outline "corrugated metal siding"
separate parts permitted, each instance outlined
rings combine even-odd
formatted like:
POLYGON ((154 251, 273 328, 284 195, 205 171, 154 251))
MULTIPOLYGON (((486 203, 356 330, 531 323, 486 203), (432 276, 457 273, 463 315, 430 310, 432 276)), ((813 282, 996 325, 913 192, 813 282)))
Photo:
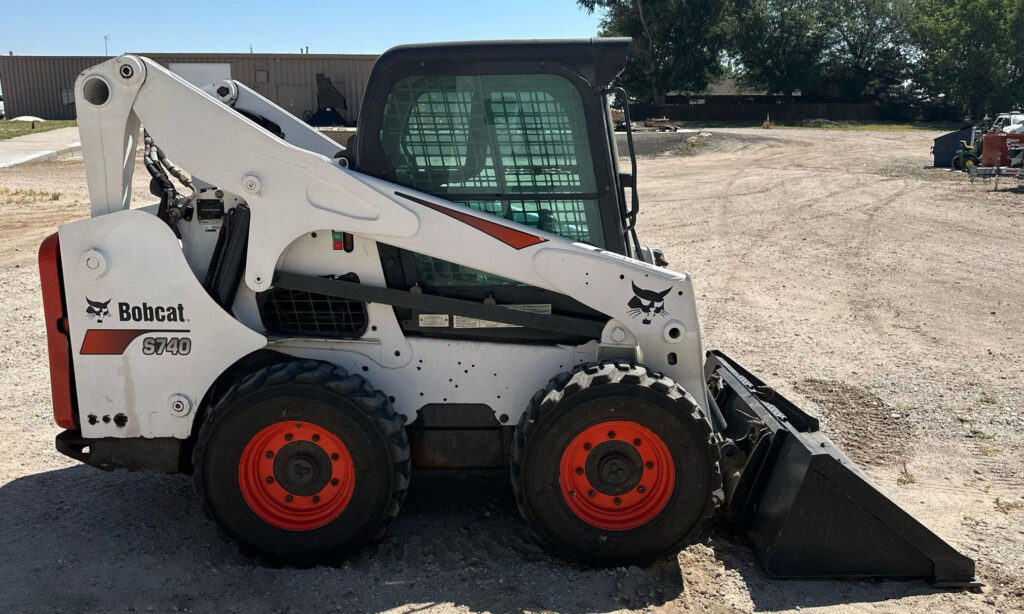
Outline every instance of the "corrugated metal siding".
POLYGON ((23 115, 32 115, 47 119, 75 119, 75 106, 62 104, 62 90, 73 90, 75 80, 82 71, 107 59, 99 56, 0 56, 0 86, 2 84, 6 116, 11 118, 23 115))
MULTIPOLYGON (((160 54, 139 53, 165 66, 171 63, 230 63, 232 78, 243 82, 279 105, 289 108, 279 96, 279 86, 293 86, 289 91, 296 92, 295 86, 308 89, 309 94, 291 110, 301 117, 303 113, 316 111, 316 73, 325 74, 345 97, 349 107, 348 117, 357 118, 364 89, 376 55, 280 54, 160 54), (270 83, 262 84, 256 83, 256 70, 268 70, 270 83)), ((109 58, 101 56, 0 56, 0 77, 7 116, 34 115, 47 119, 75 119, 74 106, 62 104, 62 89, 73 89, 75 80, 82 71, 109 58)))

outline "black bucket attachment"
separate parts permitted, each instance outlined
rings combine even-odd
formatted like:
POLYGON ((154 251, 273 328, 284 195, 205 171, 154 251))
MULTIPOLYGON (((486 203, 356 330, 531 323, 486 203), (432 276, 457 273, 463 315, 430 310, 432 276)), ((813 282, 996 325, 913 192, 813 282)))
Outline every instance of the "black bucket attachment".
POLYGON ((922 577, 937 586, 976 587, 974 561, 959 553, 879 491, 862 471, 818 430, 818 422, 722 354, 714 351, 707 354, 706 371, 719 410, 722 434, 731 441, 723 449, 723 470, 727 485, 727 517, 746 531, 763 566, 771 576, 780 577, 922 577))

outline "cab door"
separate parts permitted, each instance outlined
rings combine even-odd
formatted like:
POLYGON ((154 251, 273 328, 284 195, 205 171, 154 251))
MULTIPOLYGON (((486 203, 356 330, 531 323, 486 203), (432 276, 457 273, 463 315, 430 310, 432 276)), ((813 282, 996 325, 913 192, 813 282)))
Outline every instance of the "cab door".
MULTIPOLYGON (((626 253, 615 167, 609 145, 603 93, 570 70, 534 62, 405 65, 405 70, 386 73, 387 87, 371 83, 384 92, 375 111, 364 102, 358 137, 358 170, 480 211, 617 253, 626 253)), ((426 293, 492 303, 540 313, 553 313, 603 321, 607 318, 571 298, 485 273, 487 254, 481 254, 479 270, 382 245, 381 254, 389 287, 418 288, 426 293)), ((528 341, 583 342, 579 336, 518 328, 465 318, 396 309, 404 329, 426 335, 528 341)), ((437 237, 449 241, 458 237, 437 237)))

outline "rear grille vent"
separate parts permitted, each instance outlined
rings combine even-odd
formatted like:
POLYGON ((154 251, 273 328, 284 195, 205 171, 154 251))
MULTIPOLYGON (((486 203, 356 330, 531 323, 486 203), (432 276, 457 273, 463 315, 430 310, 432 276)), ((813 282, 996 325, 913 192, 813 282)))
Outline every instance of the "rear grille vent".
MULTIPOLYGON (((358 338, 364 334, 368 322, 366 304, 361 301, 281 288, 273 288, 257 294, 257 302, 263 324, 269 333, 336 338, 358 338)), ((327 275, 321 277, 358 283, 359 279, 353 272, 343 275, 327 275)))

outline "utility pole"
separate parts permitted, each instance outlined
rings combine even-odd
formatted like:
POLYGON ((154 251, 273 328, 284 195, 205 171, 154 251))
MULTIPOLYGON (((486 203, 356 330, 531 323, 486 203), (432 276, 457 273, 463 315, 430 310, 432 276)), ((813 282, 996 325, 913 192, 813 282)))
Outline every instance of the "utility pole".
POLYGON ((109 56, 108 45, 108 43, 110 39, 110 35, 106 34, 105 36, 104 34, 104 54, 105 56, 109 56))

